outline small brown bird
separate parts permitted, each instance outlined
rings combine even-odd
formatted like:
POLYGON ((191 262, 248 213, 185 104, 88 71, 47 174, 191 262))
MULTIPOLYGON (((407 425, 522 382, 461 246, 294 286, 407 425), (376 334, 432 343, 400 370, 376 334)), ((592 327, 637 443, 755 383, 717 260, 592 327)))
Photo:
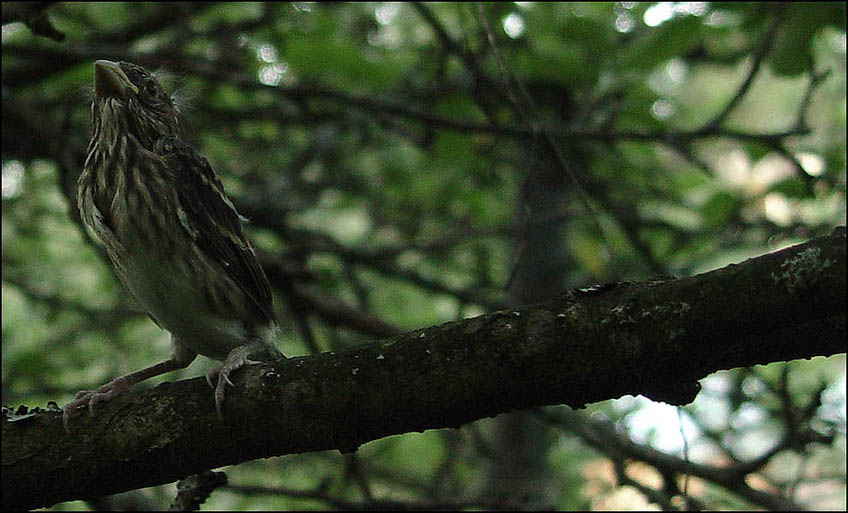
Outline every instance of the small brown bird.
POLYGON ((242 229, 240 217, 206 159, 182 139, 176 106, 153 75, 133 63, 98 60, 94 65, 95 97, 92 104, 93 129, 84 169, 79 180, 78 205, 85 222, 106 249, 122 285, 158 325, 171 333, 173 350, 168 360, 117 378, 95 390, 80 391, 74 400, 63 406, 65 427, 71 413, 86 404, 92 412, 97 402, 109 400, 142 380, 188 366, 200 354, 224 362, 206 376, 215 390, 215 403, 219 418, 230 373, 245 365, 284 357, 275 346, 276 323, 269 284, 242 229))

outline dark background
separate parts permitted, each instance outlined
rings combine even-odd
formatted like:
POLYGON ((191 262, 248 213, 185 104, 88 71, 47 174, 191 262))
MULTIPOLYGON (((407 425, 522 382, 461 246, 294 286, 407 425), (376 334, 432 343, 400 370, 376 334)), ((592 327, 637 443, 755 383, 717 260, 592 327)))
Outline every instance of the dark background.
MULTIPOLYGON (((328 4, 58 3, 53 5, 4 3, 2 83, 3 404, 65 402, 74 392, 166 358, 170 340, 123 293, 101 253, 82 230, 74 200, 89 134, 92 64, 96 59, 128 60, 162 72, 185 115, 193 143, 208 157, 240 212, 271 280, 281 321, 280 349, 289 356, 347 348, 388 335, 543 299, 560 291, 615 280, 697 274, 827 233, 845 220, 845 4, 594 3, 590 4, 328 4)), ((455 430, 435 430, 374 441, 348 457, 332 451, 258 461, 228 469, 230 486, 207 501, 210 508, 453 507, 645 508, 650 503, 667 507, 745 508, 769 506, 722 483, 669 478, 679 460, 661 464, 638 452, 651 447, 719 469, 739 461, 757 461, 744 478, 750 486, 809 508, 845 508, 845 355, 722 372, 707 378, 696 402, 679 410, 636 397, 596 404, 576 414, 560 406, 476 422, 455 430), (806 429, 822 435, 772 452, 791 432, 806 429)), ((172 485, 101 500, 98 507, 165 508, 174 494, 172 485)), ((200 375, 212 362, 202 359, 169 380, 200 375)))

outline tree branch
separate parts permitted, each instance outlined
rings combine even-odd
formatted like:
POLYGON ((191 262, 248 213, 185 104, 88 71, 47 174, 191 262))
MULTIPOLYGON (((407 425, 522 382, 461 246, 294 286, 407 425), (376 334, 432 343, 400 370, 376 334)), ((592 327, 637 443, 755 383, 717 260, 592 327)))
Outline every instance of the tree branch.
POLYGON ((338 354, 328 353, 249 367, 239 373, 224 405, 224 424, 217 419, 210 391, 202 378, 162 384, 150 391, 126 394, 99 406, 95 417, 81 414, 72 418, 70 436, 63 433, 60 411, 39 411, 22 417, 3 411, 3 508, 27 509, 165 483, 208 469, 263 457, 332 449, 350 453, 363 443, 394 434, 457 426, 481 418, 540 405, 565 404, 579 408, 589 403, 636 393, 678 404, 692 401, 697 391, 697 380, 720 369, 845 352, 846 232, 842 226, 825 237, 693 277, 615 284, 562 294, 548 302, 405 333, 338 354))

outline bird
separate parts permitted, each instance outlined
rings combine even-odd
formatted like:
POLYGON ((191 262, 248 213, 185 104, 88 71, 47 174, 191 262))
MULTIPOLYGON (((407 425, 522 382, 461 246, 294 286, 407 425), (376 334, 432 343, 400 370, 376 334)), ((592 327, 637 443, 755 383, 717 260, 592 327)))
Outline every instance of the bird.
POLYGON ((117 378, 94 390, 83 390, 62 407, 65 429, 72 414, 86 406, 92 414, 96 404, 128 391, 140 381, 188 366, 198 354, 223 362, 205 375, 213 389, 216 412, 221 419, 226 387, 233 384, 229 375, 246 365, 286 358, 276 347, 277 320, 274 312, 270 284, 243 230, 241 218, 206 158, 183 138, 183 121, 173 98, 165 91, 156 76, 135 63, 97 60, 94 64, 93 124, 84 167, 78 181, 78 209, 89 232, 103 245, 120 282, 135 301, 159 327, 171 333, 172 351, 169 359, 117 378))

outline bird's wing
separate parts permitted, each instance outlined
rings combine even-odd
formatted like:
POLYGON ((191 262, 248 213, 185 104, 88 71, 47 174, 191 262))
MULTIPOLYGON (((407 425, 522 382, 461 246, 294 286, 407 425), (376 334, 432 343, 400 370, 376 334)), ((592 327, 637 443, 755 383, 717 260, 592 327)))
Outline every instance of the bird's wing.
POLYGON ((225 194, 221 182, 215 175, 207 160, 191 146, 170 135, 162 142, 163 155, 176 180, 184 182, 178 189, 180 203, 186 218, 180 221, 202 250, 211 256, 212 261, 222 262, 224 270, 253 301, 258 309, 270 320, 276 321, 272 308, 271 292, 268 280, 243 232, 239 215, 225 194))

